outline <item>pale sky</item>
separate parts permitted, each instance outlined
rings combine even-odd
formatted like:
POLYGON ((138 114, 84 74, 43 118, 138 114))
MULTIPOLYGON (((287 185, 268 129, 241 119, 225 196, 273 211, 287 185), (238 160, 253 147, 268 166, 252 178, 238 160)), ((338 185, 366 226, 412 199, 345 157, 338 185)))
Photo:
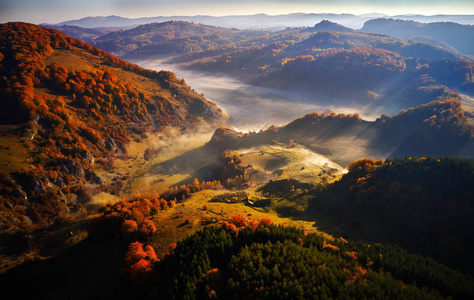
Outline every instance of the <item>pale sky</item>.
POLYGON ((164 16, 193 15, 211 15, 215 16, 265 13, 271 15, 301 12, 306 13, 349 13, 358 15, 369 13, 383 13, 388 15, 407 14, 433 15, 438 14, 474 14, 474 0, 324 0, 190 0, 0 0, 0 23, 12 21, 21 21, 35 23, 56 23, 69 20, 78 19, 89 16, 102 16, 117 15, 130 18, 164 16))

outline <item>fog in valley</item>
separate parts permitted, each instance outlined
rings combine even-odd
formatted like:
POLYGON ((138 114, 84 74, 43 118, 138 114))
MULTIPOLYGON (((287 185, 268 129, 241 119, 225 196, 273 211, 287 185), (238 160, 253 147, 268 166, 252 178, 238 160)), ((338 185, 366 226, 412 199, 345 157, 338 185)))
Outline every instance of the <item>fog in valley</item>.
POLYGON ((216 103, 230 115, 231 119, 228 125, 239 131, 245 132, 258 130, 273 125, 284 125, 311 112, 325 113, 332 112, 352 114, 357 112, 364 120, 374 120, 384 113, 390 115, 398 112, 398 108, 376 108, 372 105, 366 106, 347 106, 348 101, 340 101, 347 104, 339 104, 320 98, 309 92, 276 89, 253 86, 238 79, 219 74, 203 73, 184 69, 174 64, 166 64, 163 59, 150 59, 139 61, 131 61, 143 67, 159 71, 166 70, 174 72, 179 78, 183 78, 191 87, 199 93, 203 93, 206 98, 216 103))

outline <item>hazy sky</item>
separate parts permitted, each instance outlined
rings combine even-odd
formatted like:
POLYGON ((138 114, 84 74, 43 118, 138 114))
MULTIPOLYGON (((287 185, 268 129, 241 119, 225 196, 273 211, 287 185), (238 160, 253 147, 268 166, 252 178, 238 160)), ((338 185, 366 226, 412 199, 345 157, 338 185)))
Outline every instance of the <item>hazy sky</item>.
POLYGON ((190 15, 212 15, 217 16, 239 14, 254 14, 258 13, 275 14, 284 14, 297 12, 312 13, 344 13, 361 14, 377 12, 390 15, 403 14, 421 14, 425 15, 444 14, 474 14, 474 0, 239 0, 106 0, 0 0, 0 23, 11 21, 22 21, 34 23, 55 23, 63 21, 82 18, 88 16, 100 16, 117 15, 133 18, 140 17, 190 15))

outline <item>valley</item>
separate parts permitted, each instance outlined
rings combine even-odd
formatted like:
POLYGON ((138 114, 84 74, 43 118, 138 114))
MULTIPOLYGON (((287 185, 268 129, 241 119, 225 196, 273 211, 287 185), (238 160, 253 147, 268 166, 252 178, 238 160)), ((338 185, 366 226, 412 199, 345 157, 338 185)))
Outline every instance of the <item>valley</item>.
POLYGON ((319 97, 312 93, 299 90, 285 90, 255 86, 245 82, 239 78, 215 73, 196 71, 183 68, 176 64, 166 63, 165 59, 133 60, 131 61, 143 67, 159 71, 163 69, 172 71, 182 78, 186 78, 187 82, 196 90, 203 93, 205 97, 221 106, 230 116, 229 125, 240 131, 248 132, 255 131, 275 125, 284 125, 309 112, 324 112, 357 113, 366 120, 374 120, 382 114, 394 114, 401 110, 397 107, 377 107, 353 104, 349 106, 346 101, 337 102, 323 96, 319 97))

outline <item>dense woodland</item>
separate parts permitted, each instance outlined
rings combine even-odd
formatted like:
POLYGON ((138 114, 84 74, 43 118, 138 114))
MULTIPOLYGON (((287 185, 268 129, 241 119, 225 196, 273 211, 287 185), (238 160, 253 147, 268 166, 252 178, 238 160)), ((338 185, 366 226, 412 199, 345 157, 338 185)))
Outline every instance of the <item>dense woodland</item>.
POLYGON ((216 71, 234 75, 241 75, 253 84, 289 89, 299 89, 317 91, 320 98, 324 95, 341 97, 351 95, 354 99, 354 92, 358 92, 357 99, 370 102, 371 98, 363 94, 370 92, 382 101, 393 101, 391 94, 399 90, 402 84, 404 88, 410 88, 427 85, 427 77, 429 84, 440 84, 472 93, 472 63, 455 52, 442 47, 412 40, 408 41, 381 34, 356 32, 327 23, 317 24, 314 29, 306 28, 295 32, 290 30, 276 33, 263 44, 257 43, 251 47, 235 51, 229 50, 224 53, 218 51, 200 52, 198 56, 192 54, 172 59, 173 62, 184 62, 189 68, 210 71, 216 71), (330 31, 323 31, 328 27, 330 31))
POLYGON ((388 298, 407 299, 418 298, 441 299, 445 297, 466 298, 472 297, 472 278, 439 264, 428 258, 408 253, 399 247, 348 241, 343 239, 329 240, 314 234, 305 235, 300 229, 271 225, 270 219, 252 222, 242 217, 235 216, 220 227, 208 227, 179 243, 169 255, 148 270, 143 270, 142 281, 137 284, 144 296, 154 297, 161 295, 169 299, 321 299, 360 298, 375 299, 388 298), (156 286, 159 290, 154 290, 151 286, 156 286))
POLYGON ((472 200, 474 173, 474 161, 470 159, 451 157, 438 157, 434 156, 376 161, 368 159, 353 162, 349 167, 349 173, 343 176, 341 180, 317 192, 311 205, 313 211, 328 213, 343 220, 347 226, 342 230, 361 238, 398 244, 412 251, 429 255, 442 262, 472 274, 473 265, 470 256, 474 246, 472 242, 473 230, 472 215, 474 211, 472 200))

